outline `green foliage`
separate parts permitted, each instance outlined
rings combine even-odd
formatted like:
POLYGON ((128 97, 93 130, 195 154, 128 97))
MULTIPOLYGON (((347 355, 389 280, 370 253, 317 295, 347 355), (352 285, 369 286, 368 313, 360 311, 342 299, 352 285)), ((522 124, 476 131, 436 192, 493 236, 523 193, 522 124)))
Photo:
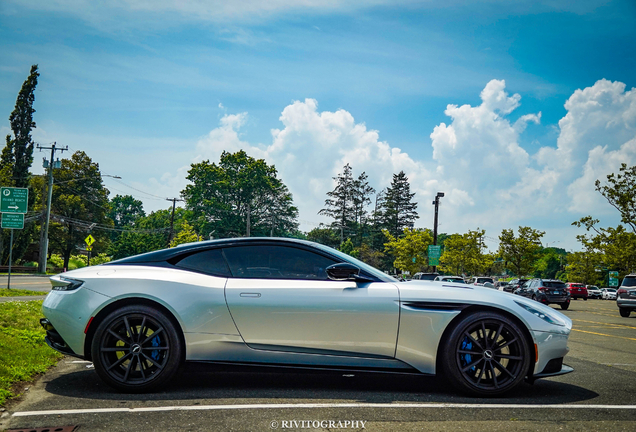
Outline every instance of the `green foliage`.
POLYGON ((319 227, 315 228, 308 233, 307 234, 307 240, 315 242, 334 248, 338 248, 340 241, 338 233, 334 229, 326 227, 321 224, 319 227))
POLYGON ((387 240, 385 244, 385 252, 394 257, 393 266, 403 271, 408 271, 413 274, 419 271, 425 271, 428 267, 428 246, 433 243, 433 238, 431 233, 427 230, 404 228, 403 235, 397 238, 392 235, 388 230, 382 230, 387 240))
POLYGON ((0 289, 0 297, 4 297, 25 296, 36 296, 45 295, 46 293, 40 291, 36 291, 19 289, 6 289, 6 287, 0 289))
POLYGON ((356 258, 358 257, 358 252, 355 248, 353 243, 350 238, 346 238, 348 239, 340 245, 339 249, 340 251, 356 258))
MULTIPOLYGON (((165 210, 159 210, 137 220, 134 229, 123 231, 118 237, 110 246, 107 252, 114 259, 118 259, 134 255, 161 249, 168 247, 168 235, 170 224, 172 208, 165 210)), ((175 209, 174 224, 178 235, 178 227, 181 226, 181 222, 187 218, 187 213, 185 209, 179 208, 175 209)))
POLYGON ((457 275, 465 274, 472 275, 481 275, 489 273, 496 259, 492 254, 484 253, 484 248, 482 244, 482 239, 485 234, 485 230, 470 231, 462 235, 454 234, 445 238, 444 248, 444 252, 440 258, 440 270, 457 275))
POLYGON ((186 202, 186 208, 192 212, 192 222, 197 232, 216 237, 233 237, 247 235, 281 235, 297 229, 298 210, 293 204, 293 198, 287 188, 277 176, 276 168, 267 164, 263 159, 254 159, 241 150, 236 153, 223 152, 218 164, 205 161, 191 165, 187 178, 191 183, 181 192, 186 202))
POLYGON ((377 216, 378 224, 382 229, 386 229, 394 237, 399 236, 405 228, 412 227, 415 220, 419 218, 416 210, 418 204, 412 201, 415 194, 410 192, 410 184, 406 175, 402 170, 397 174, 393 174, 393 178, 391 184, 386 190, 382 197, 377 216))
POLYGON ((51 267, 62 268, 64 267, 64 260, 61 255, 57 254, 51 254, 49 259, 48 260, 47 267, 51 267))
POLYGON ((87 256, 83 255, 72 255, 69 259, 67 270, 72 270, 85 267, 87 266, 87 260, 88 262, 87 256))
POLYGON ((607 176, 607 184, 603 186, 599 180, 595 181, 596 190, 604 196, 610 204, 620 212, 622 222, 630 226, 634 233, 636 230, 636 166, 628 167, 625 163, 621 163, 620 174, 613 173, 607 176))
POLYGON ((174 247, 178 245, 186 243, 190 243, 200 241, 193 227, 186 222, 188 221, 184 221, 181 226, 181 228, 177 235, 174 237, 170 243, 170 247, 174 247))
POLYGON ((145 213, 143 209, 143 203, 130 195, 123 196, 118 194, 110 202, 111 211, 108 214, 109 218, 113 220, 115 228, 134 227, 136 223, 141 217, 145 217, 145 213))
POLYGON ((105 253, 101 253, 96 256, 92 256, 90 262, 91 266, 103 264, 111 261, 111 257, 109 256, 105 253))
POLYGON ((363 243, 357 250, 357 258, 366 263, 374 267, 379 269, 383 267, 384 254, 382 252, 372 249, 370 245, 363 243))
POLYGON ((567 262, 565 250, 554 248, 546 248, 541 250, 540 255, 534 266, 534 276, 546 279, 555 279, 558 273, 561 272, 567 262))
POLYGON ((48 347, 44 341, 45 332, 39 324, 41 312, 42 301, 17 301, 0 303, 0 406, 4 405, 7 399, 16 395, 11 392, 11 388, 16 382, 29 380, 39 373, 43 373, 63 356, 48 347))
POLYGON ((568 263, 566 267, 567 281, 572 282, 576 282, 588 285, 592 285, 603 286, 605 272, 599 266, 599 262, 601 262, 601 258, 600 254, 591 250, 587 250, 580 252, 574 252, 569 254, 567 259, 568 263))
MULTIPOLYGON (((52 217, 49 229, 49 236, 50 240, 49 251, 59 253, 64 259, 64 267, 68 268, 70 256, 76 251, 78 245, 84 244, 84 240, 90 232, 90 225, 78 221, 86 221, 105 226, 112 226, 113 222, 108 216, 110 209, 108 197, 109 191, 104 187, 98 164, 93 162, 85 152, 77 151, 68 159, 62 159, 61 168, 55 170, 55 181, 53 189, 52 210, 52 217)), ((105 250, 110 242, 109 236, 104 231, 98 230, 91 232, 96 241, 92 249, 96 252, 105 250)))
POLYGON ((499 255, 503 258, 506 268, 510 269, 514 274, 520 277, 533 274, 535 264, 541 249, 540 241, 545 233, 528 227, 519 226, 517 237, 512 229, 504 229, 499 237, 500 242, 499 255))

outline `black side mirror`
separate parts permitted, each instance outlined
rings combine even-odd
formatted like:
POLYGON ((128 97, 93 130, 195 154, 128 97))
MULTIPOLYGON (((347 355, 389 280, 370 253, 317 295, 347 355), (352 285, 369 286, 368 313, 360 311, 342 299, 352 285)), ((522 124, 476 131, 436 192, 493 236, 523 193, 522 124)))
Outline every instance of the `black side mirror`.
POLYGON ((326 272, 330 280, 341 281, 372 282, 373 280, 365 276, 360 275, 360 269, 356 266, 350 263, 344 262, 331 265, 326 268, 326 272))

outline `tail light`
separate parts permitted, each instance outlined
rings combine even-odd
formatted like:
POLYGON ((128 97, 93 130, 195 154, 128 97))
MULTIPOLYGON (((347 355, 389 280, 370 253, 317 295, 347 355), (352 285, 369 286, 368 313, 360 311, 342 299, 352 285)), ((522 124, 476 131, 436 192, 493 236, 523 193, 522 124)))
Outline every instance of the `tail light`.
POLYGON ((627 294, 627 290, 623 288, 620 288, 619 290, 618 288, 617 295, 623 294, 627 294))
POLYGON ((538 290, 542 292, 546 292, 547 290, 547 288, 545 287, 539 287, 538 290))

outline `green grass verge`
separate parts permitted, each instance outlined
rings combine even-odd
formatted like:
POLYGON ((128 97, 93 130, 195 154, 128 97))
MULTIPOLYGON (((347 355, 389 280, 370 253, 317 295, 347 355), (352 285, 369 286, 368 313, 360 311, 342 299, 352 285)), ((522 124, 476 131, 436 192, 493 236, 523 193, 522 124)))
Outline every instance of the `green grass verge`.
POLYGON ((12 301, 0 303, 0 406, 3 406, 8 399, 17 395, 12 392, 12 386, 21 381, 28 381, 38 374, 43 373, 63 356, 49 347, 44 341, 45 332, 39 324, 39 319, 43 316, 41 311, 42 301, 12 301))
POLYGON ((45 292, 28 290, 18 289, 12 289, 0 288, 0 297, 4 297, 25 296, 39 296, 48 294, 45 292))

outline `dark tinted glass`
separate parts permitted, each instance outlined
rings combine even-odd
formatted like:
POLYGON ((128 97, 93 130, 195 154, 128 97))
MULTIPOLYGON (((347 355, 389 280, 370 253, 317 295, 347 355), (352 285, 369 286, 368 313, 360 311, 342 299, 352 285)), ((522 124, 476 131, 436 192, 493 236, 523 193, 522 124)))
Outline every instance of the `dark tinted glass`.
POLYGON ((176 264, 177 267, 222 277, 230 277, 231 274, 219 248, 195 253, 184 258, 177 263, 176 264))
POLYGON ((622 286, 631 287, 636 286, 636 277, 631 276, 627 276, 623 279, 622 286))
POLYGON ((543 284, 544 287, 553 288, 564 289, 566 288, 565 283, 556 281, 544 281, 543 284))
POLYGON ((288 279, 329 280, 325 270, 329 265, 336 264, 335 260, 302 249, 280 246, 261 245, 263 246, 244 246, 228 248, 224 251, 233 276, 239 278, 288 279))

